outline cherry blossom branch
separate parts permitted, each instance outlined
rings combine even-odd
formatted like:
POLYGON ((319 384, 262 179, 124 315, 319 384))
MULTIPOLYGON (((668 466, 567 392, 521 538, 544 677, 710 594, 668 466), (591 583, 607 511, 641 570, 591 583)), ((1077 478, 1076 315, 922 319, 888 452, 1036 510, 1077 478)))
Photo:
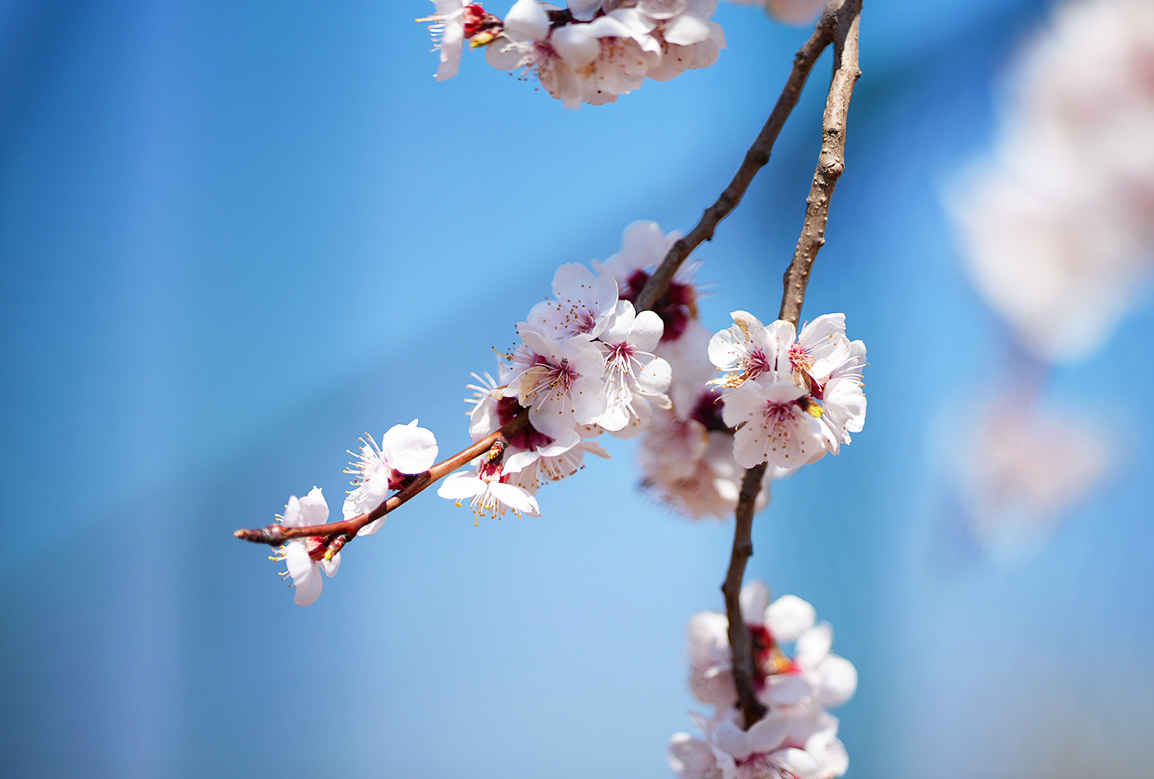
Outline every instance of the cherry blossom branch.
POLYGON ((823 118, 822 146, 807 202, 806 216, 793 259, 784 276, 784 292, 779 318, 791 321, 796 327, 800 319, 800 313, 812 266, 820 249, 824 244, 830 199, 845 162, 845 138, 848 110, 854 87, 861 74, 858 61, 858 35, 862 0, 843 0, 837 7, 832 3, 821 20, 833 19, 836 33, 834 40, 834 69, 823 118))
MULTIPOLYGON (((824 244, 830 197, 844 167, 846 122, 852 93, 860 72, 858 61, 858 39, 862 0, 831 0, 810 39, 796 57, 792 82, 807 47, 816 46, 815 58, 831 42, 834 47, 834 68, 823 118, 822 145, 809 196, 801 234, 791 263, 783 279, 783 296, 779 317, 797 326, 812 267, 818 252, 824 244)), ((729 568, 722 589, 725 599, 732 659, 732 672, 746 729, 762 718, 767 710, 756 694, 752 640, 741 613, 740 595, 746 562, 753 552, 751 536, 754 506, 767 465, 763 464, 746 470, 735 514, 735 535, 729 568)), ((674 254, 675 246, 663 264, 663 268, 674 254)), ((745 158, 748 163, 757 142, 745 158)))
POLYGON ((760 720, 766 712, 766 708, 757 697, 755 682, 752 639, 744 621, 741 609, 740 596, 746 564, 753 551, 751 535, 755 502, 768 464, 763 463, 747 470, 744 476, 735 515, 735 532, 729 567, 722 589, 725 599, 728 622, 728 636, 732 654, 732 673, 738 694, 738 704, 743 714, 746 728, 760 720))
POLYGON ((773 146, 785 122, 798 100, 802 89, 816 61, 827 46, 834 41, 836 19, 828 10, 822 17, 811 36, 795 55, 793 68, 779 97, 764 126, 747 152, 737 172, 716 201, 705 210, 700 220, 687 235, 675 242, 640 293, 635 303, 638 310, 653 308, 667 289, 680 266, 699 245, 712 239, 717 225, 738 205, 758 171, 768 163, 773 146))
POLYGON ((403 488, 371 511, 347 520, 320 525, 297 527, 287 527, 281 524, 272 524, 261 528, 236 530, 233 536, 246 541, 277 546, 292 538, 315 536, 351 539, 363 527, 399 507, 437 481, 490 450, 498 440, 509 437, 522 429, 528 422, 527 407, 502 427, 472 445, 421 473, 413 475, 403 488))

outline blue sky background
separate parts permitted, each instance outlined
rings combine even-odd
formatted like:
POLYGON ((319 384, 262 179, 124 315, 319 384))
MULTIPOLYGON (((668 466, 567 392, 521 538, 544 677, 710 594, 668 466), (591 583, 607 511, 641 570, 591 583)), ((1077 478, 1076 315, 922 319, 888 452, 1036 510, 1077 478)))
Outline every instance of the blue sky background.
MULTIPOLYGON (((436 84, 421 3, 10 1, 0 3, 0 255, 4 276, 0 383, 7 562, 0 570, 0 753, 11 776, 665 777, 668 736, 691 727, 683 657, 684 622, 699 609, 718 608, 732 525, 674 518, 637 489, 632 444, 607 441, 615 457, 540 493, 544 518, 482 522, 429 492, 396 514, 377 536, 352 544, 314 607, 298 609, 262 549, 233 540, 231 530, 269 522, 290 496, 320 485, 335 506, 348 481, 342 470, 358 437, 419 416, 448 452, 468 443, 462 400, 470 371, 488 371, 560 264, 612 255, 627 223, 642 217, 685 232, 728 181, 775 99, 806 30, 780 27, 752 7, 719 7, 729 46, 714 67, 645 87, 610 106, 568 111, 541 91, 466 55, 460 77, 436 84)), ((1002 328, 968 287, 938 198, 993 135, 996 75, 1048 11, 1042 2, 867 2, 862 23, 862 71, 850 118, 848 158, 803 316, 845 310, 851 335, 868 343, 869 424, 848 449, 776 485, 771 507, 759 517, 749 575, 810 600, 836 630, 835 650, 859 666, 859 693, 839 711, 853 776, 1141 776, 1153 759, 1154 704, 1150 417, 1142 413, 1154 314, 1136 311, 1093 360, 1053 372, 1046 392, 1124 442, 1125 454, 1101 490, 1073 507, 1046 546, 1009 562, 983 554, 953 520, 946 419, 974 398, 1010 392, 1002 328)), ((702 305, 706 323, 719 330, 736 307, 772 318, 803 213, 830 65, 826 55, 746 201, 698 253, 714 292, 702 305)))

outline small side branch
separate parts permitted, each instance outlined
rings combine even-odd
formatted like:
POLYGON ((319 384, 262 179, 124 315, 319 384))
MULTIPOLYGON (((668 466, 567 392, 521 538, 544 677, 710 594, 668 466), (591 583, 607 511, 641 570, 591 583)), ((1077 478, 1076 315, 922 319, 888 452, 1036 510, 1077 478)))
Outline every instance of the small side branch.
MULTIPOLYGON (((805 219, 793 259, 784 277, 784 291, 779 317, 797 326, 813 264, 820 248, 824 244, 830 197, 844 166, 847 116, 853 89, 860 74, 858 62, 858 36, 862 0, 832 0, 806 47, 825 34, 818 52, 830 41, 834 46, 834 68, 823 118, 822 147, 807 203, 805 219)), ((767 710, 757 697, 751 639, 741 612, 740 595, 746 562, 753 552, 751 536, 754 506, 767 465, 763 464, 746 471, 735 515, 735 536, 729 569, 722 589, 725 597, 734 681, 746 729, 763 717, 767 710)))
POLYGON ((640 293, 636 302, 637 310, 652 309, 667 289, 679 267, 701 243, 711 240, 718 224, 738 205, 757 172, 768 163, 773 146, 784 124, 797 102, 806 81, 819 56, 830 43, 834 42, 835 18, 827 12, 819 22, 813 34, 795 55, 793 68, 771 113, 731 181, 715 202, 705 210, 701 218, 688 234, 674 244, 640 293))
POLYGON ((273 524, 261 528, 236 530, 233 536, 246 541, 277 546, 292 538, 313 536, 332 537, 345 536, 351 539, 363 527, 399 507, 432 484, 488 451, 499 439, 508 437, 521 430, 528 422, 528 409, 524 409, 521 413, 501 428, 458 453, 435 465, 425 472, 414 475, 408 484, 372 511, 347 520, 321 525, 295 527, 273 524))

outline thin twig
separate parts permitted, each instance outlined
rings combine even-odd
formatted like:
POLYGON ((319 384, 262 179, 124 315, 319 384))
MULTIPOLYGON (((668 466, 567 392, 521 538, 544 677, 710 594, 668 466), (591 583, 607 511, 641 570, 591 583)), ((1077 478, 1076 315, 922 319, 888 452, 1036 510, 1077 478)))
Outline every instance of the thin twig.
MULTIPOLYGON (((796 328, 814 260, 824 241, 830 196, 844 167, 845 137, 848 110, 854 86, 860 74, 858 63, 858 35, 862 0, 835 0, 827 8, 807 46, 824 30, 831 34, 834 47, 834 67, 823 120, 822 146, 809 196, 801 234, 791 264, 785 274, 783 298, 779 318, 792 322, 796 328)), ((754 506, 766 468, 763 464, 746 470, 735 515, 735 534, 729 569, 722 590, 725 597, 734 681, 746 729, 763 717, 766 709, 756 695, 752 641, 741 612, 740 595, 746 562, 753 552, 751 533, 754 506)))
POLYGON ((638 310, 653 308, 669 286, 676 272, 692 251, 702 243, 711 240, 717 226, 739 203, 757 172, 768 163, 773 146, 785 122, 798 100, 802 89, 818 57, 834 39, 834 18, 828 12, 820 20, 813 34, 795 55, 793 68, 779 97, 764 126, 747 152, 741 165, 729 184, 714 203, 705 210, 700 220, 687 235, 675 242, 638 296, 636 306, 638 310))
POLYGON ((440 479, 488 451, 498 439, 510 436, 522 429, 528 422, 528 408, 500 428, 471 446, 435 465, 423 473, 416 474, 408 484, 372 511, 347 520, 321 525, 298 527, 288 527, 281 524, 274 524, 261 528, 236 530, 234 536, 244 540, 276 546, 292 538, 311 536, 344 536, 353 537, 364 526, 392 511, 440 479))

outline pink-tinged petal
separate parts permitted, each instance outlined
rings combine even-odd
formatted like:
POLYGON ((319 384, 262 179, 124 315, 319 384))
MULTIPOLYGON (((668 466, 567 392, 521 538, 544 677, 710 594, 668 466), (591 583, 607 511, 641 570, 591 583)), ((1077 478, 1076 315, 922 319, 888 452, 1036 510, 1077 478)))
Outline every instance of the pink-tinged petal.
POLYGON ((577 424, 593 424, 599 416, 605 412, 608 404, 608 399, 603 390, 603 385, 599 377, 593 376, 583 376, 574 382, 572 389, 574 418, 577 424))
POLYGON ((498 70, 511 70, 517 67, 521 63, 522 55, 521 50, 508 37, 500 36, 486 47, 485 57, 489 65, 498 70))
POLYGON ((794 25, 803 25, 812 22, 825 7, 827 0, 766 0, 766 9, 772 17, 785 24, 794 25))
POLYGON ((803 669, 814 669, 829 656, 833 638, 832 629, 829 623, 823 622, 803 633, 796 642, 796 649, 795 660, 803 669))
POLYGON ((765 615, 765 623, 777 641, 783 643, 794 642, 807 630, 814 626, 816 618, 816 613, 812 605, 795 595, 784 595, 769 605, 765 615))
POLYGON ((305 545, 298 542, 290 542, 284 549, 285 561, 288 572, 292 579, 295 590, 294 597, 294 603, 301 606, 306 606, 314 603, 321 591, 323 582, 319 570, 310 558, 305 545))
POLYGON ((510 484, 495 482, 489 485, 492 495, 502 503, 514 510, 529 516, 540 516, 539 507, 536 498, 523 489, 510 484))
POLYGON ((631 302, 627 300, 618 300, 611 315, 607 320, 605 327, 598 337, 604 344, 618 344, 628 341, 636 318, 636 312, 631 302))
POLYGON ((742 588, 739 598, 742 616, 747 624, 763 624, 766 608, 769 602, 769 589, 763 581, 751 581, 742 588))
POLYGON ((750 736, 733 722, 731 718, 720 722, 714 727, 713 740, 720 748, 734 757, 738 761, 743 760, 751 755, 755 751, 750 743, 750 736))
POLYGON ((603 373, 605 365, 605 357, 597 346, 587 339, 580 337, 575 337, 566 340, 563 346, 564 359, 568 360, 570 366, 583 376, 598 377, 603 373))
POLYGON ((519 473, 523 470, 531 465, 539 459, 542 455, 536 450, 531 451, 521 451, 506 455, 502 467, 502 473, 519 473))
POLYGON ((305 497, 300 499, 300 506, 302 519, 301 526, 317 525, 326 523, 329 515, 329 508, 320 488, 314 486, 310 492, 305 497))
POLYGON ((858 680, 858 674, 854 665, 849 661, 837 655, 830 654, 820 665, 817 671, 818 679, 819 700, 822 705, 829 708, 841 705, 850 699, 856 691, 858 680))
POLYGON ((581 443, 581 436, 575 429, 564 431, 561 435, 556 437, 552 443, 537 447, 538 451, 542 456, 549 457, 556 457, 569 451, 581 443))
POLYGON ((428 430, 417 426, 417 419, 406 425, 395 425, 384 434, 381 441, 382 457, 389 466, 404 474, 416 474, 425 471, 435 463, 438 449, 434 434, 428 430))
POLYGON ((551 362, 557 365, 563 358, 563 352, 561 344, 546 335, 538 329, 526 323, 519 323, 517 327, 518 333, 525 345, 533 352, 544 357, 551 362))
MULTIPOLYGON (((612 37, 623 38, 632 38, 634 30, 614 12, 613 14, 600 17, 592 21, 588 26, 590 33, 599 39, 612 37)), ((652 22, 649 27, 652 29, 652 22)))
POLYGON ((584 67, 595 61, 600 53, 600 42, 591 32, 588 25, 567 25, 553 31, 550 41, 558 55, 566 64, 575 69, 584 67))
POLYGON ((672 370, 668 362, 659 357, 653 359, 645 366, 637 377, 637 383, 643 392, 651 394, 664 393, 669 387, 672 381, 672 370))
POLYGON ((776 750, 784 740, 789 731, 790 721, 788 716, 769 714, 749 728, 748 733, 750 745, 755 752, 767 753, 776 750))
POLYGON ((670 768, 676 775, 685 779, 698 779, 698 777, 709 776, 708 772, 716 766, 712 750, 708 742, 685 733, 676 733, 671 739, 667 755, 670 768))
POLYGON ((672 18, 684 12, 688 5, 688 0, 640 0, 637 5, 638 11, 654 19, 663 20, 672 18))
POLYGON ((632 324, 630 341, 639 351, 652 352, 657 346, 664 331, 664 325, 659 315, 652 311, 648 310, 637 314, 632 324))
POLYGON ((668 43, 680 46, 689 46, 711 39, 712 31, 707 22, 691 15, 681 15, 666 23, 662 29, 662 35, 668 43))
POLYGON ((707 19, 711 18, 715 11, 717 6, 717 0, 688 0, 685 12, 703 19, 707 19))
POLYGON ((803 750, 795 748, 790 748, 774 753, 774 759, 779 765, 798 779, 817 779, 820 773, 821 767, 813 756, 803 750))
POLYGON ((548 16, 542 5, 534 0, 518 0, 506 15, 503 28, 517 40, 544 40, 548 35, 550 26, 548 16))
POLYGON ((812 694, 813 688, 811 684, 799 674, 787 674, 770 677, 768 694, 770 701, 774 704, 786 706, 798 704, 806 697, 812 694))
POLYGON ((438 496, 452 500, 461 500, 474 497, 484 491, 485 483, 471 473, 460 472, 452 474, 445 478, 437 491, 438 496))

